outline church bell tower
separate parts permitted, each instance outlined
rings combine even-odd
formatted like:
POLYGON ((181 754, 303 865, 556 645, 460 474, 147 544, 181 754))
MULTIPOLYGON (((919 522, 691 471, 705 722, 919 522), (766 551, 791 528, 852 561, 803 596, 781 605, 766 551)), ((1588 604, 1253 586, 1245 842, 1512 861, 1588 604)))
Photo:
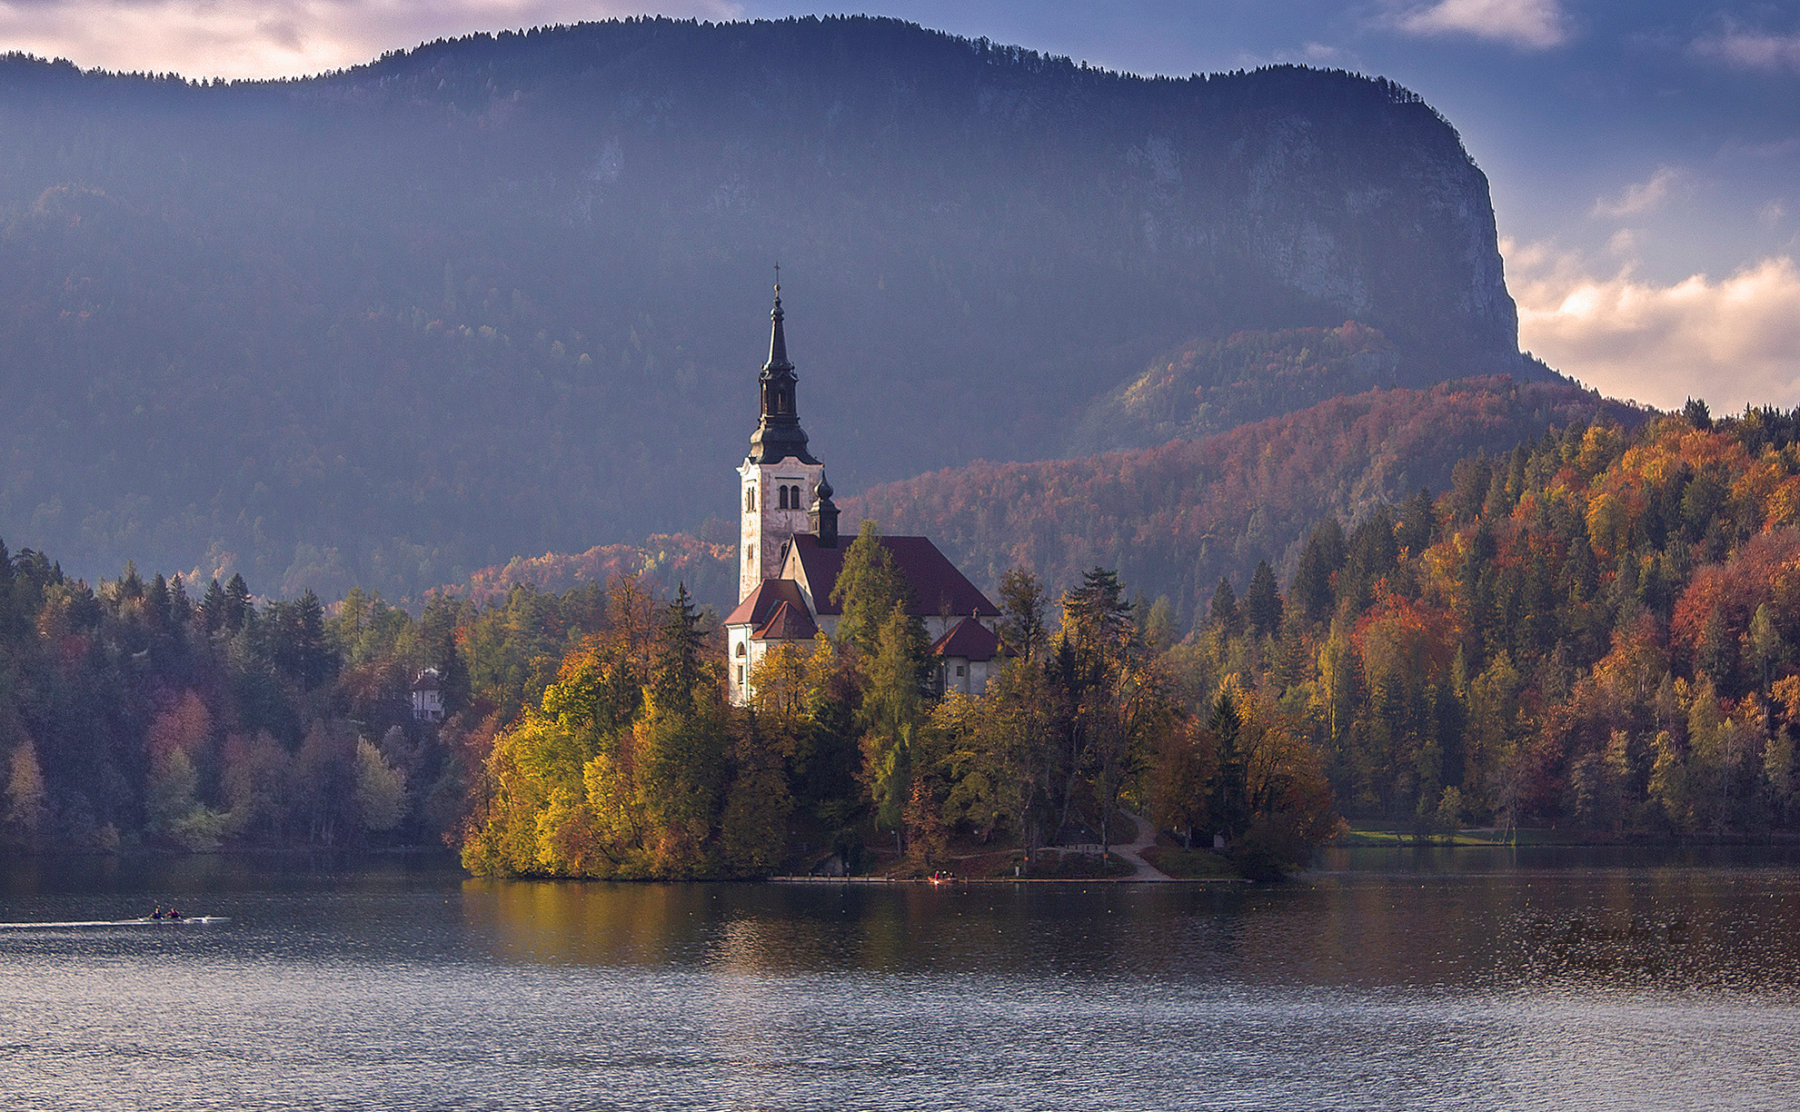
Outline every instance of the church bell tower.
POLYGON ((810 530, 809 511, 823 474, 823 465, 808 452, 808 438, 797 418, 795 367, 787 358, 780 287, 776 282, 769 357, 759 376, 761 416, 750 440, 750 451, 740 468, 740 603, 765 580, 778 574, 784 545, 795 534, 810 530))

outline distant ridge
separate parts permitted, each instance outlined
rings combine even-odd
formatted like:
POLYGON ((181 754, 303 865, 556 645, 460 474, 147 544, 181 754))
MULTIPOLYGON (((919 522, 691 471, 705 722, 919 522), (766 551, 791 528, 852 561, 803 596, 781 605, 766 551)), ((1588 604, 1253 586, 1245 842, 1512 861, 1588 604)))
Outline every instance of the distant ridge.
POLYGON ((1395 503, 1422 488, 1446 490, 1457 461, 1481 454, 1497 456, 1541 437, 1547 430, 1604 420, 1635 427, 1649 414, 1570 385, 1488 378, 1448 383, 1430 388, 1371 390, 1206 438, 1068 460, 1003 464, 980 462, 874 488, 848 505, 845 516, 872 517, 887 531, 930 532, 978 583, 992 583, 1011 565, 1030 568, 1056 590, 1078 583, 1082 571, 1095 565, 1117 569, 1125 584, 1151 598, 1166 594, 1184 623, 1203 611, 1221 577, 1231 579, 1241 594, 1257 561, 1267 558, 1285 581, 1310 528, 1328 514, 1354 521, 1378 504, 1395 503))
MULTIPOLYGON (((1443 492, 1458 461, 1484 454, 1497 457, 1554 429, 1604 420, 1635 428, 1649 414, 1573 386, 1488 378, 1441 384, 1428 390, 1383 389, 1347 396, 1215 436, 1075 459, 1004 464, 981 461, 879 486, 844 502, 846 521, 874 518, 884 533, 927 533, 986 590, 1010 567, 1025 567, 1042 577, 1053 592, 1075 584, 1089 566, 1116 568, 1131 589, 1151 598, 1166 594, 1184 623, 1204 608, 1221 576, 1244 590, 1257 560, 1268 559, 1286 580, 1306 533, 1327 514, 1354 521, 1377 505, 1397 502, 1423 487, 1443 492)), ((653 587, 672 592, 678 578, 701 601, 722 612, 732 599, 735 547, 683 537, 653 537, 643 546, 610 546, 578 556, 549 556, 484 570, 475 577, 471 597, 494 598, 516 581, 556 592, 618 572, 643 573, 653 587)))

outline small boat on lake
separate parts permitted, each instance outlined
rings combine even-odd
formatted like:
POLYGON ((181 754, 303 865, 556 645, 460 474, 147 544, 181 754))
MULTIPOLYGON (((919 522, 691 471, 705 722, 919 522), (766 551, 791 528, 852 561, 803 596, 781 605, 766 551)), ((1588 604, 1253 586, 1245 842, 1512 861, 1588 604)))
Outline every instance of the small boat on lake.
POLYGON ((118 920, 60 921, 41 921, 0 923, 0 930, 39 930, 107 928, 194 925, 199 926, 224 924, 231 921, 229 916, 184 916, 176 918, 143 916, 138 918, 118 920))

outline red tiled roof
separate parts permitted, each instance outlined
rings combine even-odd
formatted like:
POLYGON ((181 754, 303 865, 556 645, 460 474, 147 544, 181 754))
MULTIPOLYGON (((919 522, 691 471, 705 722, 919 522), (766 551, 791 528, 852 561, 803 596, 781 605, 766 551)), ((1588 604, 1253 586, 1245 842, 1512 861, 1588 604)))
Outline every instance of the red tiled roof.
MULTIPOLYGON (((879 541, 893 557, 898 570, 913 592, 911 613, 924 618, 946 614, 999 617, 999 610, 927 538, 918 536, 879 536, 879 541)), ((814 534, 796 534, 792 539, 792 556, 800 561, 819 615, 840 615, 841 607, 831 602, 830 597, 850 542, 844 539, 837 548, 824 548, 814 534)))
POLYGON ((997 635, 972 618, 964 618, 933 645, 933 652, 941 657, 966 659, 972 662, 984 662, 994 659, 999 653, 999 640, 997 635))
POLYGON ((767 621, 753 631, 751 635, 754 640, 809 641, 817 635, 818 628, 803 605, 782 601, 777 606, 767 621))
POLYGON ((797 584, 790 580, 769 579, 764 581, 724 619, 725 626, 748 624, 756 628, 766 624, 779 606, 785 602, 801 613, 806 613, 805 603, 797 584))

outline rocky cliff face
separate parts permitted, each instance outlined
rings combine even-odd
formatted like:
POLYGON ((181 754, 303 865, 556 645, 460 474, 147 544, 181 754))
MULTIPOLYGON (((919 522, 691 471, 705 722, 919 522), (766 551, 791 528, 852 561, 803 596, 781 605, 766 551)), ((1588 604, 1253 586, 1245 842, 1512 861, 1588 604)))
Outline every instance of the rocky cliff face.
POLYGON ((213 87, 89 74, 14 58, 0 63, 0 296, 2 436, 22 463, 0 476, 0 529, 7 540, 91 560, 80 573, 113 575, 129 556, 148 569, 244 570, 261 592, 371 584, 395 594, 529 552, 572 551, 733 515, 735 467, 754 423, 772 263, 782 262, 803 422, 841 491, 973 459, 1041 458, 1072 449, 1076 427, 1157 353, 1246 330, 1336 329, 1352 319, 1381 333, 1383 372, 1401 385, 1521 367, 1485 182, 1450 127, 1412 94, 1381 81, 1294 68, 1179 80, 1142 80, 891 21, 857 18, 711 26, 651 19, 440 43, 316 81, 213 87))

